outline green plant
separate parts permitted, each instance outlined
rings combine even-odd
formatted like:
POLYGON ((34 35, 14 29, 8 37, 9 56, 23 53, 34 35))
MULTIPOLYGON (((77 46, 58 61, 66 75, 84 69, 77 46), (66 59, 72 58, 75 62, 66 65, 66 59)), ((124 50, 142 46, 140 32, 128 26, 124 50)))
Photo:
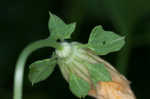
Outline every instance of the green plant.
POLYGON ((66 39, 70 39, 71 35, 74 31, 76 26, 76 23, 67 24, 63 22, 60 18, 55 15, 51 13, 50 14, 50 19, 48 23, 48 26, 51 33, 49 37, 48 38, 44 40, 40 40, 36 42, 32 43, 25 48, 21 54, 18 61, 16 65, 15 75, 14 86, 14 99, 22 99, 22 92, 23 76, 25 63, 27 59, 28 56, 34 51, 40 48, 45 47, 51 47, 55 48, 55 52, 53 52, 53 54, 50 59, 46 59, 34 62, 30 66, 29 79, 32 83, 32 85, 33 85, 48 78, 52 73, 57 63, 64 77, 69 84, 69 87, 73 94, 80 98, 84 97, 89 94, 90 94, 90 90, 95 89, 96 89, 98 83, 101 82, 112 82, 114 81, 112 73, 113 74, 114 73, 118 74, 121 79, 123 79, 118 72, 106 62, 98 57, 97 55, 105 55, 111 52, 118 51, 122 48, 125 43, 124 38, 126 37, 122 37, 110 31, 104 31, 102 27, 100 25, 95 27, 91 32, 88 43, 87 44, 83 44, 78 42, 67 42, 66 39), (60 42, 57 41, 60 40, 60 42), (114 71, 113 73, 111 72, 114 71))

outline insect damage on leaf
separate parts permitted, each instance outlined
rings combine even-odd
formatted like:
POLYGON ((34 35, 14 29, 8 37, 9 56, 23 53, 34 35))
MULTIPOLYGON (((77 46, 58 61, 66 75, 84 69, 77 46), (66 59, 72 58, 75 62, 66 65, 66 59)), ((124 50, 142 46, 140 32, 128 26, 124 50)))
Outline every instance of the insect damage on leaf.
POLYGON ((97 55, 105 55, 111 52, 117 51, 121 49, 125 43, 125 37, 122 37, 118 35, 113 32, 109 31, 104 31, 102 27, 103 26, 98 25, 100 26, 96 26, 92 31, 90 35, 88 43, 88 47, 93 50, 93 51, 97 53, 97 55))

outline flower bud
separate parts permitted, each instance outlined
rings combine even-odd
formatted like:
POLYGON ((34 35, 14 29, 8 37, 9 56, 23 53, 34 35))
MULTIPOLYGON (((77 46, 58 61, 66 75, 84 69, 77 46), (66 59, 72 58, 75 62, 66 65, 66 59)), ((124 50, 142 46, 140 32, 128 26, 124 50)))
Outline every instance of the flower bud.
POLYGON ((57 49, 56 52, 57 57, 58 55, 58 63, 62 73, 64 77, 68 82, 70 73, 71 72, 88 82, 91 86, 91 90, 89 91, 89 95, 92 96, 93 96, 98 99, 135 99, 135 97, 131 89, 130 88, 129 81, 107 62, 102 59, 96 55, 89 49, 80 47, 81 44, 76 42, 70 43, 65 42, 61 43, 61 49, 57 49), (91 77, 88 70, 87 65, 90 64, 97 64, 99 63, 103 63, 110 74, 112 78, 112 81, 105 82, 103 81, 99 81, 97 84, 96 89, 94 86, 93 88, 94 84, 92 82, 91 77))

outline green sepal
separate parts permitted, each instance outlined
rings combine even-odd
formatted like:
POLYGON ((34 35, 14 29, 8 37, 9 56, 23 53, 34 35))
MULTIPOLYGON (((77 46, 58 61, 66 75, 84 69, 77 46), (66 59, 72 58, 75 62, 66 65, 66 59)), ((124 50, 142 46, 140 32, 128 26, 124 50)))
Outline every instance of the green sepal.
POLYGON ((122 48, 125 43, 125 37, 120 36, 114 33, 115 32, 107 31, 103 30, 102 26, 98 25, 100 26, 96 26, 92 31, 89 38, 88 44, 88 48, 89 48, 96 52, 98 56, 99 55, 105 55, 111 52, 118 51, 122 48))
POLYGON ((89 83, 76 75, 72 73, 70 74, 69 85, 70 89, 72 93, 76 96, 80 98, 83 98, 88 95, 89 89, 90 91, 90 87, 89 83))
POLYGON ((62 40, 71 38, 71 34, 74 32, 76 25, 76 23, 67 24, 61 19, 57 16, 55 15, 50 12, 49 11, 50 17, 50 18, 48 22, 48 26, 50 33, 50 38, 55 40, 59 39, 62 40))
POLYGON ((103 63, 99 64, 88 64, 87 66, 91 79, 94 84, 95 87, 97 83, 97 82, 102 81, 107 82, 108 81, 112 81, 111 75, 110 74, 103 63))
POLYGON ((53 72, 56 65, 56 59, 52 58, 53 59, 46 59, 37 61, 31 64, 29 68, 30 68, 29 75, 28 75, 30 82, 31 80, 32 85, 39 82, 44 80, 48 78, 52 73, 53 72))

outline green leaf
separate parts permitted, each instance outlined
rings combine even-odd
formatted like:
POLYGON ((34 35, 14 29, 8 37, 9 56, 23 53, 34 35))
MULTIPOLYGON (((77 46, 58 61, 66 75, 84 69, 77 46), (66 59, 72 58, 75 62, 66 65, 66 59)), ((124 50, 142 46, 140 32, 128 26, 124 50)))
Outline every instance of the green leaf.
POLYGON ((92 31, 90 35, 90 37, 88 43, 88 47, 94 51, 99 55, 105 55, 111 52, 117 51, 121 49, 125 43, 125 37, 122 37, 118 35, 113 32, 109 31, 104 31, 102 27, 99 25, 100 26, 96 26, 92 31))
POLYGON ((30 67, 29 75, 29 79, 32 83, 33 84, 37 83, 44 80, 48 78, 48 76, 50 76, 51 75, 53 71, 55 66, 56 66, 56 60, 54 59, 47 59, 43 60, 37 61, 31 64, 30 67))
POLYGON ((64 23, 62 19, 61 19, 57 16, 51 13, 50 14, 50 18, 48 23, 48 27, 50 32, 51 33, 50 38, 55 40, 60 39, 61 40, 65 39, 69 39, 70 38, 72 33, 74 32, 76 25, 76 23, 66 24, 64 23))
POLYGON ((90 86, 87 81, 84 80, 72 73, 70 74, 69 85, 70 89, 74 95, 80 98, 85 97, 87 94, 88 96, 89 89, 90 91, 90 86))
POLYGON ((89 64, 87 65, 89 73, 90 73, 90 78, 91 76, 92 81, 94 84, 95 85, 98 83, 96 82, 103 81, 112 81, 111 75, 110 74, 107 70, 104 64, 100 63, 102 64, 89 64))

